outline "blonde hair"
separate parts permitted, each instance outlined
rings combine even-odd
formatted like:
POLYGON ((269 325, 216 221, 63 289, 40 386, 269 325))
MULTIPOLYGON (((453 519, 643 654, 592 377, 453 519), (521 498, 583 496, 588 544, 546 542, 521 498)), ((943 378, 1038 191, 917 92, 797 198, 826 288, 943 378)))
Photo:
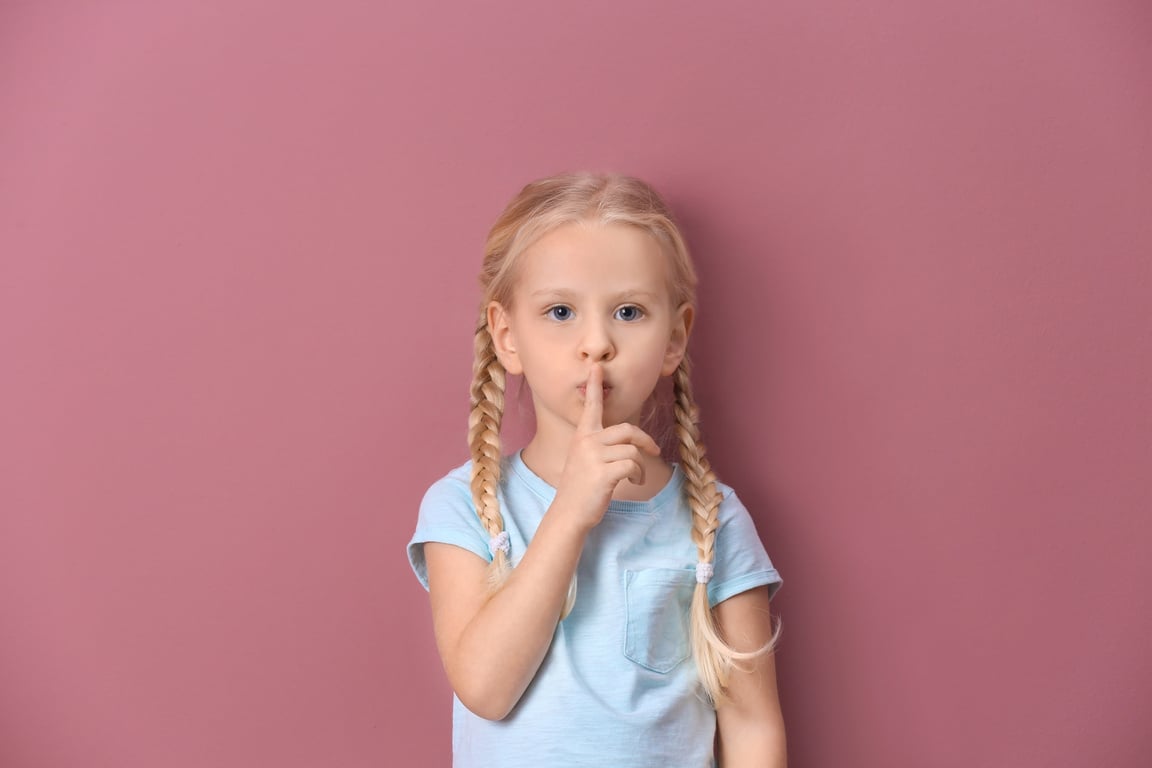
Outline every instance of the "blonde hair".
MULTIPOLYGON (((476 334, 468 439, 472 455, 471 490, 477 513, 489 535, 495 538, 505 529, 497 498, 501 467, 500 427, 504 408, 505 370, 497 358, 487 323, 487 307, 493 300, 510 307, 517 263, 523 252, 545 234, 565 224, 589 220, 632 225, 650 233, 662 246, 672 266, 669 288, 675 306, 695 303, 696 276, 687 247, 668 208, 652 187, 639 179, 622 175, 575 173, 549 177, 529 183, 507 206, 489 232, 480 279, 483 294, 476 334)), ((712 565, 721 496, 698 429, 699 412, 692 395, 689 360, 686 354, 674 376, 674 415, 681 469, 685 478, 685 495, 693 517, 692 536, 698 552, 698 563, 712 565)), ((702 685, 714 702, 723 698, 728 674, 739 662, 773 651, 779 634, 778 627, 765 647, 751 652, 737 652, 720 635, 709 603, 706 584, 697 582, 690 609, 691 647, 702 685)), ((508 554, 496 547, 489 572, 491 587, 498 590, 508 576, 511 566, 508 554)), ((575 597, 574 581, 563 613, 567 616, 575 597)))

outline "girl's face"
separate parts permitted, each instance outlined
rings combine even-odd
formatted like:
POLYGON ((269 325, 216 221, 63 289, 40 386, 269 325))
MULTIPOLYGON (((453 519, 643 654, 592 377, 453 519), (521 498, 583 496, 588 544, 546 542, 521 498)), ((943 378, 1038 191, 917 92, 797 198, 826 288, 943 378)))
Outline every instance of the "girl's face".
POLYGON ((532 391, 538 430, 575 427, 584 408, 584 388, 593 362, 603 368, 604 426, 624 422, 639 423, 642 407, 661 377, 673 373, 683 357, 693 315, 691 305, 674 306, 669 288, 671 276, 669 260, 654 237, 631 225, 584 222, 561 226, 540 239, 522 254, 509 308, 494 302, 488 307, 488 319, 498 357, 510 373, 523 374, 532 391))

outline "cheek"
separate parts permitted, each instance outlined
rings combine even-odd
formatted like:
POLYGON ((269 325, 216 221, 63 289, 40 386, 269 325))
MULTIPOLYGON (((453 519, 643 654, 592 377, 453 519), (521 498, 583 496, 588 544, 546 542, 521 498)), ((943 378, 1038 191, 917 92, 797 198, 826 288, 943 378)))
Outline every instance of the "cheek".
POLYGON ((649 385, 659 379, 661 375, 665 356, 665 347, 653 345, 647 348, 642 356, 637 357, 631 367, 630 375, 637 381, 643 381, 645 385, 649 385))
POLYGON ((670 345, 670 333, 660 333, 651 339, 648 349, 649 359, 658 366, 663 363, 670 345))

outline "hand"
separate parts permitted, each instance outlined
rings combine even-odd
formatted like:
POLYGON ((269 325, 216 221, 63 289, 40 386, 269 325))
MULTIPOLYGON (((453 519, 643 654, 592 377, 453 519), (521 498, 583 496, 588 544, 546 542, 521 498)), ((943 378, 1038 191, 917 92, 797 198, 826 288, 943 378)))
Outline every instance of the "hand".
POLYGON ((645 478, 644 455, 659 456, 660 450, 653 438, 635 425, 628 423, 617 424, 605 429, 603 425, 603 373, 599 364, 593 364, 586 384, 584 408, 571 442, 557 491, 557 499, 575 518, 578 523, 589 530, 600 522, 618 484, 626 479, 635 484, 643 484, 645 478))

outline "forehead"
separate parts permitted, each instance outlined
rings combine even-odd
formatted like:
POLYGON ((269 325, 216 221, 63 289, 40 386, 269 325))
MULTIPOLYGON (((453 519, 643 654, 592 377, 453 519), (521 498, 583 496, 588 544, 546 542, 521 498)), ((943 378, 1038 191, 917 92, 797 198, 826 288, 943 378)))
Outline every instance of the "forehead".
POLYGON ((585 294, 644 291, 668 298, 671 273, 669 259, 657 239, 641 228, 621 223, 580 222, 563 225, 540 238, 522 254, 517 283, 517 293, 530 293, 550 290, 575 292, 585 294))

